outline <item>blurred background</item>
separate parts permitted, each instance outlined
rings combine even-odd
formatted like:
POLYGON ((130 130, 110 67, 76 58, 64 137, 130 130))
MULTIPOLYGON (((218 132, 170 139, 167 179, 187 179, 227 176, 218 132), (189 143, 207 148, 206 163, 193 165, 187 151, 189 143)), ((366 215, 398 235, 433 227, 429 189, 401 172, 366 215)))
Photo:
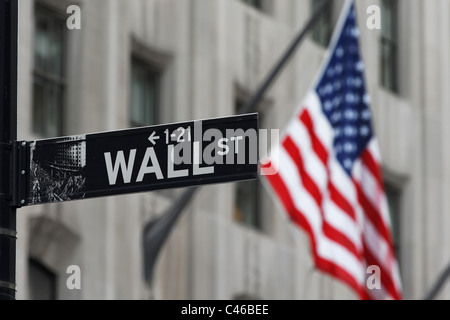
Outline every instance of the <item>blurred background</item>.
MULTIPOLYGON (((239 112, 310 17, 319 0, 76 0, 19 0, 19 65, 18 140, 30 140, 232 115, 239 112), (71 14, 66 11, 71 4, 81 7, 81 29, 70 30, 65 23, 71 14)), ((28 207, 18 210, 17 299, 357 299, 346 286, 317 271, 312 264, 308 239, 303 232, 293 226, 259 180, 200 187, 173 226, 157 257, 150 282, 145 277, 143 241, 145 226, 163 215, 183 191, 177 189, 28 207), (81 290, 69 290, 67 267, 77 265, 81 271, 81 290)), ((373 121, 381 150, 386 191, 389 201, 395 246, 399 262, 405 299, 422 299, 450 262, 450 130, 446 123, 450 118, 450 0, 357 0, 356 5, 367 87, 372 100, 373 121), (382 28, 371 30, 366 25, 370 4, 381 7, 382 28)), ((333 0, 258 107, 261 128, 283 130, 306 93, 319 68, 343 4, 342 0, 333 0)), ((449 287, 445 283, 436 298, 450 298, 449 287)))

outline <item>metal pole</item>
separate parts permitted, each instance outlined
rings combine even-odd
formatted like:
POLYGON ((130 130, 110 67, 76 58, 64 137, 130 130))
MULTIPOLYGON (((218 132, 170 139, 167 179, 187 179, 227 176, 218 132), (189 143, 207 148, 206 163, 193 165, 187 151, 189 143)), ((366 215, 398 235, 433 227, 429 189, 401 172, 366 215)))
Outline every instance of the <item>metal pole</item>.
MULTIPOLYGON (((151 222, 145 227, 143 240, 145 260, 144 261, 145 277, 148 283, 151 284, 153 268, 161 248, 169 234, 172 228, 185 208, 193 197, 199 187, 195 186, 186 189, 181 195, 163 215, 160 219, 151 222)), ((257 107, 272 84, 295 52, 298 46, 316 22, 325 7, 331 0, 323 0, 318 6, 310 19, 290 45, 255 93, 244 107, 242 113, 250 113, 256 111, 257 107)))
POLYGON ((0 0, 0 112, 0 231, 0 300, 15 300, 16 294, 16 244, 17 240, 16 223, 16 208, 12 207, 13 179, 14 172, 12 143, 17 139, 17 86, 18 18, 18 0, 0 0))
POLYGON ((425 295, 423 299, 424 300, 432 300, 436 298, 440 292, 443 287, 450 277, 450 263, 442 272, 439 277, 430 289, 425 295))

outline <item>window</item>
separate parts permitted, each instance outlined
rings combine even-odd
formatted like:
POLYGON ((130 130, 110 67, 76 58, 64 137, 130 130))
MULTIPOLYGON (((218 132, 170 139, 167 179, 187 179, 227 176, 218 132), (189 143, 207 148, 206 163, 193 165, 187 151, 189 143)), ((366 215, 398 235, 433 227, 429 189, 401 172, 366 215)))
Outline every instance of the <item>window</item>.
POLYGON ((30 300, 56 300, 56 275, 51 271, 40 263, 33 259, 29 259, 29 280, 30 300))
POLYGON ((263 300, 256 295, 245 293, 242 293, 234 295, 233 299, 236 300, 263 300))
POLYGON ((134 58, 132 62, 131 83, 130 120, 130 126, 135 127, 153 125, 158 122, 159 89, 160 85, 160 74, 157 70, 142 62, 134 58))
POLYGON ((236 183, 235 194, 235 210, 234 215, 235 221, 241 222, 245 225, 253 227, 261 231, 262 226, 259 212, 259 208, 258 204, 259 200, 259 188, 260 188, 258 180, 251 180, 249 181, 241 181, 236 183))
POLYGON ((241 0, 245 3, 257 9, 261 10, 263 9, 263 5, 262 0, 241 0))
MULTIPOLYGON (((312 30, 312 39, 323 47, 327 47, 330 41, 332 33, 332 27, 331 23, 332 19, 332 1, 330 1, 325 7, 323 12, 321 13, 314 26, 312 30)), ((311 4, 312 12, 314 12, 323 0, 312 0, 311 4)))
POLYGON ((34 63, 33 94, 33 132, 44 137, 62 136, 63 130, 64 93, 65 85, 65 33, 66 27, 65 20, 54 14, 48 10, 37 6, 35 13, 34 63))
MULTIPOLYGON (((387 184, 385 187, 385 190, 388 202, 389 209, 391 222, 391 226, 394 245, 395 252, 398 259, 400 258, 400 204, 401 194, 399 190, 387 184)), ((399 263, 400 265, 400 260, 399 263)))
MULTIPOLYGON (((248 181, 242 181, 235 183, 235 206, 234 217, 235 221, 242 223, 245 225, 252 227, 258 230, 262 230, 262 220, 261 209, 259 205, 260 199, 260 185, 259 180, 250 180, 248 181)), ((235 102, 236 115, 242 113, 245 106, 244 99, 237 99, 235 102)), ((259 112, 259 121, 261 124, 263 120, 259 112)))
POLYGON ((397 22, 398 8, 398 0, 382 0, 382 25, 380 42, 381 58, 381 85, 385 88, 393 92, 398 92, 397 66, 398 38, 397 22))

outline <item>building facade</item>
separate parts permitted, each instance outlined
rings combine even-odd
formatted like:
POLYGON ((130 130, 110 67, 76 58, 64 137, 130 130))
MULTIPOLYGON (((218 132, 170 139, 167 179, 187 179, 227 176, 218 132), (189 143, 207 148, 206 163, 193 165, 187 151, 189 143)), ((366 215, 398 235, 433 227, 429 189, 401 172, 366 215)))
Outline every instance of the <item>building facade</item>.
MULTIPOLYGON (((31 140, 233 115, 237 113, 258 87, 311 15, 317 1, 225 0, 99 0, 93 1, 19 0, 19 69, 18 140, 31 140), (80 29, 70 29, 66 22, 73 12, 66 10, 73 4, 80 8, 80 29)), ((143 232, 146 225, 163 214, 183 190, 178 189, 26 207, 18 210, 17 299, 355 299, 354 293, 345 286, 313 269, 307 237, 292 225, 260 182, 255 181, 202 186, 175 224, 157 259, 151 284, 146 283, 144 275, 143 232), (67 283, 72 273, 70 266, 80 267, 81 289, 69 289, 67 283)), ((450 224, 450 160, 450 132, 445 121, 450 115, 450 62, 450 1, 392 0, 358 0, 356 4, 361 33, 361 49, 366 68, 366 82, 371 96, 375 128, 381 149, 386 188, 390 204, 395 242, 406 299, 421 299, 450 260, 450 234, 446 229, 450 224), (381 29, 369 28, 366 22, 371 4, 381 8, 381 29)), ((314 79, 344 1, 334 0, 266 95, 258 110, 261 128, 283 130, 314 79)), ((450 298, 450 290, 445 286, 439 297, 450 298)))

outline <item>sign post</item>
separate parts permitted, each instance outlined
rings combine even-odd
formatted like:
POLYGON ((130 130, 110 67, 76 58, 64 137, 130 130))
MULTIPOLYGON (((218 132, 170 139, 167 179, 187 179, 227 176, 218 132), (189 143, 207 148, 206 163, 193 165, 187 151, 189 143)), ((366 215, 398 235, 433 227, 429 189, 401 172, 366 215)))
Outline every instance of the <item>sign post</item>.
POLYGON ((13 143, 16 139, 17 131, 17 50, 18 44, 17 40, 18 24, 18 0, 0 0, 0 300, 15 300, 16 292, 16 244, 17 240, 16 225, 16 209, 12 204, 14 176, 15 169, 13 143))
POLYGON ((13 201, 15 206, 25 206, 139 192, 252 179, 256 179, 258 172, 258 114, 251 114, 153 126, 122 130, 32 141, 17 142, 17 162, 21 169, 17 173, 16 191, 13 201))

